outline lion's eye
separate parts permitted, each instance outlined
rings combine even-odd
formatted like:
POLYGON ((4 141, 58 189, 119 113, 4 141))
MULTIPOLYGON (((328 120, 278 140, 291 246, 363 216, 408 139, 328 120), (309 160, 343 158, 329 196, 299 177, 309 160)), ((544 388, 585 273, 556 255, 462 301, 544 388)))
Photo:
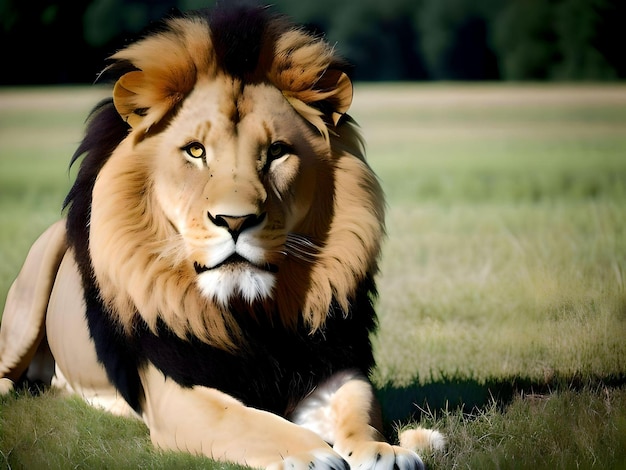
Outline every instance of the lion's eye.
POLYGON ((206 156, 206 151, 203 145, 197 142, 193 142, 181 148, 191 157, 194 158, 202 158, 206 156))
POLYGON ((289 146, 283 142, 278 141, 271 144, 268 149, 267 153, 267 157, 268 163, 279 158, 290 152, 289 146))

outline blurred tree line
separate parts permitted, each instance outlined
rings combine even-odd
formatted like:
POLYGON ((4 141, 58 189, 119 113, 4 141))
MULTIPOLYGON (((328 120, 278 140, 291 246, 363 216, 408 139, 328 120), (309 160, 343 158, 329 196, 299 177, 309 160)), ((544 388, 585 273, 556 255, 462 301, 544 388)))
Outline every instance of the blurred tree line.
MULTIPOLYGON (((626 78, 626 26, 626 0, 268 0, 280 11, 303 23, 324 32, 329 40, 337 43, 338 50, 355 64, 355 78, 362 80, 616 80, 626 78)), ((185 10, 210 6, 215 0, 17 0, 0 0, 0 29, 3 64, 0 84, 92 83, 108 56, 139 35, 144 27, 168 14, 174 8, 185 10)))

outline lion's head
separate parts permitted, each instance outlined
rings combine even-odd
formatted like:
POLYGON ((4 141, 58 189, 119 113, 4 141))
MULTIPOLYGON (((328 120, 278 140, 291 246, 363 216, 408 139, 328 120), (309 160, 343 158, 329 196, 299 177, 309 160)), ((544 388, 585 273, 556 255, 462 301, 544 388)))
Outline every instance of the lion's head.
POLYGON ((364 159, 361 142, 353 122, 346 114, 352 99, 352 88, 344 63, 321 37, 314 35, 259 7, 219 13, 196 12, 166 20, 162 27, 112 56, 113 63, 105 70, 115 81, 112 99, 96 109, 89 124, 86 138, 75 157, 86 154, 74 187, 69 196, 68 232, 87 283, 92 281, 106 307, 129 333, 138 318, 155 330, 159 320, 182 338, 192 334, 216 346, 231 347, 241 338, 232 310, 273 316, 288 328, 302 322, 313 331, 323 327, 332 300, 346 312, 359 284, 375 273, 383 233, 384 205, 380 185, 364 159), (83 218, 90 218, 87 230, 83 218))

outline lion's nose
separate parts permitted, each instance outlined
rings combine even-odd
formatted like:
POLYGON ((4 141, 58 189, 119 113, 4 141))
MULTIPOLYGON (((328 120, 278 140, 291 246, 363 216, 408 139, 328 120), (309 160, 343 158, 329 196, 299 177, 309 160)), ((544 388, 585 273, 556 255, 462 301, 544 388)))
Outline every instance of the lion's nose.
POLYGON ((236 243, 239 236, 243 231, 261 224, 265 218, 266 212, 259 215, 255 214, 251 214, 240 216, 235 216, 220 214, 214 216, 210 213, 207 214, 212 223, 216 225, 227 229, 236 243))

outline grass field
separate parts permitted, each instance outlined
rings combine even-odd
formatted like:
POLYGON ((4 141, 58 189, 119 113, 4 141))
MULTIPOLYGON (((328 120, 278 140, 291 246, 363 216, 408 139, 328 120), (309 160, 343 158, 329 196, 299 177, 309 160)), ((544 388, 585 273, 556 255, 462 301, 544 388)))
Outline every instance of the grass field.
MULTIPOLYGON (((379 175, 388 197, 388 233, 379 280, 380 331, 374 342, 378 364, 374 378, 390 428, 418 421, 446 433, 450 442, 444 453, 424 456, 429 468, 558 468, 626 468, 626 85, 424 85, 357 85, 352 113, 367 136, 369 161, 379 175)), ((31 90, 5 89, 0 92, 0 304, 33 239, 58 216, 73 174, 66 166, 81 135, 85 115, 106 89, 56 88, 31 90)), ((48 390, 34 398, 23 392, 0 399, 0 468, 223 468, 202 459, 154 451, 142 424, 106 415, 48 390)))

